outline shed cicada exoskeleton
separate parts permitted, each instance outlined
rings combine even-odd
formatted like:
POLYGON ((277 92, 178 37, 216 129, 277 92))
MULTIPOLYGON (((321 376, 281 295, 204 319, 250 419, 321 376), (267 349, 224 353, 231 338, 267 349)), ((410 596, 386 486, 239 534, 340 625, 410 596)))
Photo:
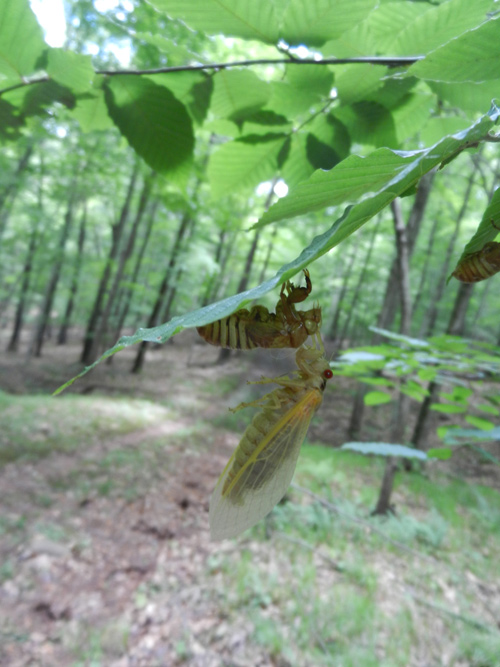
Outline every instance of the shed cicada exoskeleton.
POLYGON ((209 517, 211 538, 215 540, 233 537, 252 526, 268 514, 284 495, 292 479, 301 446, 306 436, 311 419, 321 404, 326 381, 332 377, 332 372, 324 354, 324 349, 320 336, 316 333, 314 346, 301 346, 296 353, 297 371, 290 376, 262 379, 256 383, 276 383, 278 387, 260 399, 252 402, 239 405, 235 410, 250 406, 263 408, 254 417, 219 479, 211 497, 209 517))
POLYGON ((289 281, 283 284, 275 313, 270 312, 263 306, 254 306, 250 311, 246 309, 240 309, 230 316, 197 328, 198 333, 207 342, 224 348, 248 350, 258 347, 267 348, 280 348, 285 347, 298 348, 307 340, 308 336, 315 335, 319 330, 321 323, 321 310, 318 305, 307 311, 296 310, 295 305, 305 300, 311 291, 312 285, 308 271, 304 270, 306 287, 297 287, 289 281))
POLYGON ((465 256, 459 263, 453 272, 452 275, 459 280, 466 283, 475 283, 486 279, 500 271, 500 243, 492 241, 485 244, 483 248, 480 250, 465 256))

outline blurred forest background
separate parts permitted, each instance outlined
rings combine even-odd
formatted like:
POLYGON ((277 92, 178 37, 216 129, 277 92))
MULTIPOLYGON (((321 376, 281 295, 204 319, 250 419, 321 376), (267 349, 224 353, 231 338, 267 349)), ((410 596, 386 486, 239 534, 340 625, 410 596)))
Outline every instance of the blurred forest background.
POLYGON ((499 98, 500 18, 495 0, 351 0, 271 1, 83 0, 75 2, 0 0, 0 506, 0 663, 8 665, 395 665, 500 665, 500 388, 500 324, 496 295, 498 275, 476 283, 459 281, 450 274, 500 234, 499 98), (272 515, 236 540, 213 545, 208 538, 208 501, 214 485, 249 421, 251 410, 230 414, 227 409, 260 393, 245 382, 294 370, 294 350, 227 352, 203 343, 194 328, 258 301, 273 311, 286 278, 303 285, 303 268, 311 273, 312 293, 300 308, 322 307, 322 335, 334 375, 302 451, 294 485, 272 515), (49 395, 68 381, 66 392, 56 398, 49 395))

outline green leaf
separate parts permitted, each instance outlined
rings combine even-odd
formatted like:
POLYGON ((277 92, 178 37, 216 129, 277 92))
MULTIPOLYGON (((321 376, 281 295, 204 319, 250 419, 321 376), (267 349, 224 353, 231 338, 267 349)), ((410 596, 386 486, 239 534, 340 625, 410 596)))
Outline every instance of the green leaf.
POLYGON ((48 57, 47 72, 51 78, 60 84, 70 89, 73 93, 77 94, 85 92, 92 88, 92 84, 94 76, 94 71, 91 61, 91 56, 82 55, 59 48, 53 48, 48 51, 48 57))
POLYGON ((210 109, 214 116, 228 119, 238 123, 262 108, 269 99, 272 91, 270 87, 249 70, 222 70, 214 76, 214 89, 211 102, 210 109))
POLYGON ((373 377, 374 378, 364 377, 359 379, 364 383, 375 386, 385 386, 391 388, 395 386, 394 382, 385 378, 373 377))
POLYGON ((473 426, 486 431, 490 431, 495 428, 495 424, 492 422, 483 418, 471 415, 468 415, 464 420, 473 426))
POLYGON ((410 380, 404 384, 400 385, 400 390, 402 393, 419 402, 423 401, 424 397, 429 395, 428 390, 422 388, 419 384, 415 382, 410 380))
POLYGON ((306 181, 298 185, 269 209, 255 226, 260 227, 268 223, 351 201, 355 201, 370 193, 364 200, 345 210, 344 215, 334 223, 330 230, 315 239, 315 245, 322 247, 321 254, 325 253, 350 235, 397 197, 417 182, 422 176, 444 160, 484 137, 498 120, 499 110, 495 105, 490 112, 464 131, 450 137, 446 137, 433 147, 420 151, 402 153, 383 148, 375 151, 365 158, 351 155, 328 172, 317 171, 306 181))
POLYGON ((269 134, 267 135, 254 135, 224 144, 211 156, 208 168, 208 175, 214 199, 229 194, 244 187, 254 187, 273 176, 278 168, 278 159, 287 139, 287 134, 269 134))
POLYGON ((148 0, 149 3, 159 11, 164 12, 172 18, 180 19, 193 28, 209 34, 222 34, 226 37, 231 36, 258 40, 273 44, 278 42, 279 38, 278 22, 274 4, 268 0, 234 0, 224 3, 217 0, 164 0, 148 0))
MULTIPOLYGON (((392 115, 397 139, 399 146, 411 139, 426 126, 429 121, 432 112, 435 107, 436 103, 434 96, 427 94, 416 92, 405 97, 396 108, 392 110, 392 115)), ((440 137, 448 133, 443 132, 440 137)), ((463 129, 464 125, 463 123, 460 129, 463 129)))
POLYGON ((42 31, 34 15, 29 6, 28 0, 1 0, 0 5, 0 78, 5 77, 8 81, 2 81, 2 87, 21 80, 25 76, 33 74, 36 68, 37 61, 47 47, 43 39, 42 31))
POLYGON ((76 107, 73 111, 73 115, 78 121, 84 133, 102 130, 107 130, 114 127, 113 123, 108 113, 108 108, 105 101, 103 90, 95 90, 88 94, 78 98, 76 107))
POLYGON ((9 140, 16 140, 20 135, 19 129, 24 125, 24 120, 19 116, 17 108, 6 100, 0 98, 0 137, 9 140))
POLYGON ((136 152, 154 169, 159 172, 174 171, 189 161, 192 155, 194 144, 194 139, 191 119, 185 108, 168 89, 137 76, 120 75, 111 77, 105 84, 105 94, 110 116, 136 152))
POLYGON ((467 409, 463 406, 447 404, 443 404, 433 403, 430 409, 434 411, 449 414, 457 414, 464 413, 467 409))
POLYGON ((356 65, 335 66, 335 87, 337 91, 339 101, 344 105, 356 103, 354 102, 368 101, 375 103, 385 109, 382 102, 377 99, 376 91, 384 85, 383 78, 388 70, 387 66, 354 64, 356 65), (370 95, 373 99, 367 100, 370 95))
POLYGON ((500 410, 492 405, 484 404, 476 404, 475 407, 479 410, 488 414, 490 414, 496 416, 500 415, 500 410))
POLYGON ((187 109, 194 121, 200 124, 204 121, 209 107, 213 88, 213 77, 208 77, 202 73, 197 71, 188 71, 186 72, 162 73, 151 75, 144 75, 144 77, 156 84, 168 88, 174 95, 187 109))
POLYGON ((365 101, 361 101, 347 106, 343 106, 333 112, 333 115, 344 124, 347 128, 352 141, 369 146, 386 146, 397 147, 398 143, 394 121, 391 112, 377 102, 365 101))
POLYGON ((320 46, 327 41, 334 39, 362 21, 373 9, 377 4, 376 0, 337 0, 333 3, 326 3, 322 0, 290 0, 287 5, 280 31, 280 37, 290 45, 305 44, 309 46, 320 46))
POLYGON ((465 32, 477 26, 487 19, 488 12, 494 10, 496 4, 491 0, 452 0, 432 8, 416 17, 410 22, 405 27, 398 35, 396 40, 389 50, 393 54, 404 55, 426 54, 465 32))
POLYGON ((371 454, 388 457, 392 456, 397 457, 412 458, 422 460, 427 460, 427 454, 419 450, 402 445, 379 442, 366 443, 362 442, 349 442, 342 445, 341 449, 346 450, 355 451, 366 455, 371 454))
MULTIPOLYGON (((440 101, 446 101, 452 108, 457 107, 467 112, 472 117, 475 112, 479 113, 483 113, 484 109, 488 108, 492 99, 496 98, 500 89, 500 78, 479 83, 450 83, 429 81, 427 85, 435 92, 440 101)), ((439 139, 444 135, 440 134, 439 139)), ((426 143, 436 143, 433 141, 426 143)))
POLYGON ((380 391, 372 391, 365 394, 364 399, 364 403, 368 406, 372 406, 384 404, 391 402, 392 398, 390 394, 380 391))
POLYGON ((500 60, 500 19, 496 18, 488 21, 476 28, 469 31, 438 48, 430 53, 422 60, 412 65, 408 70, 408 74, 427 80, 455 82, 480 82, 493 79, 499 79, 498 64, 500 60))
POLYGON ((441 460, 448 460, 452 455, 452 450, 448 448, 432 448, 427 450, 427 454, 428 458, 433 458, 441 460))

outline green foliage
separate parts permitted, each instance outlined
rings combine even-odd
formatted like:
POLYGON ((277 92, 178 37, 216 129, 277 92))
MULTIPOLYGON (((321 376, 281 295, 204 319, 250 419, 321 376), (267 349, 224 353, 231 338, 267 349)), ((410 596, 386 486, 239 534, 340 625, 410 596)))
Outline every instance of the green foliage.
POLYGON ((374 443, 356 442, 349 442, 342 445, 341 449, 355 451, 364 454, 373 454, 381 456, 389 456, 411 458, 425 460, 427 457, 427 453, 401 445, 384 443, 378 442, 374 443))

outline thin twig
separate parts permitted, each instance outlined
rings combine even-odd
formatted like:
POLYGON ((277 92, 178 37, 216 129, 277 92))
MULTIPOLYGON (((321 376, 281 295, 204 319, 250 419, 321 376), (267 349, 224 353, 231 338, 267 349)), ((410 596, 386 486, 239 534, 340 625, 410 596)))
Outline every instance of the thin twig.
MULTIPOLYGON (((312 58, 304 59, 290 57, 284 58, 270 58, 206 64, 176 66, 141 70, 132 69, 116 70, 96 70, 94 74, 107 76, 128 75, 135 76, 161 74, 189 71, 210 70, 220 70, 235 67, 246 67, 265 64, 312 65, 322 66, 327 65, 362 64, 382 65, 392 68, 409 66, 423 59, 424 56, 404 57, 378 57, 374 56, 351 58, 327 58, 316 60, 312 58)), ((0 95, 23 87, 40 83, 45 83, 51 80, 50 76, 45 75, 36 78, 26 79, 19 83, 0 90, 0 95)))
POLYGON ((342 517, 351 521, 359 524, 380 535, 388 542, 389 542, 398 548, 411 554, 418 558, 425 560, 435 565, 437 560, 415 550, 396 540, 386 535, 384 531, 378 528, 367 521, 342 512, 337 506, 307 489, 293 482, 292 487, 311 497, 328 509, 342 517))

